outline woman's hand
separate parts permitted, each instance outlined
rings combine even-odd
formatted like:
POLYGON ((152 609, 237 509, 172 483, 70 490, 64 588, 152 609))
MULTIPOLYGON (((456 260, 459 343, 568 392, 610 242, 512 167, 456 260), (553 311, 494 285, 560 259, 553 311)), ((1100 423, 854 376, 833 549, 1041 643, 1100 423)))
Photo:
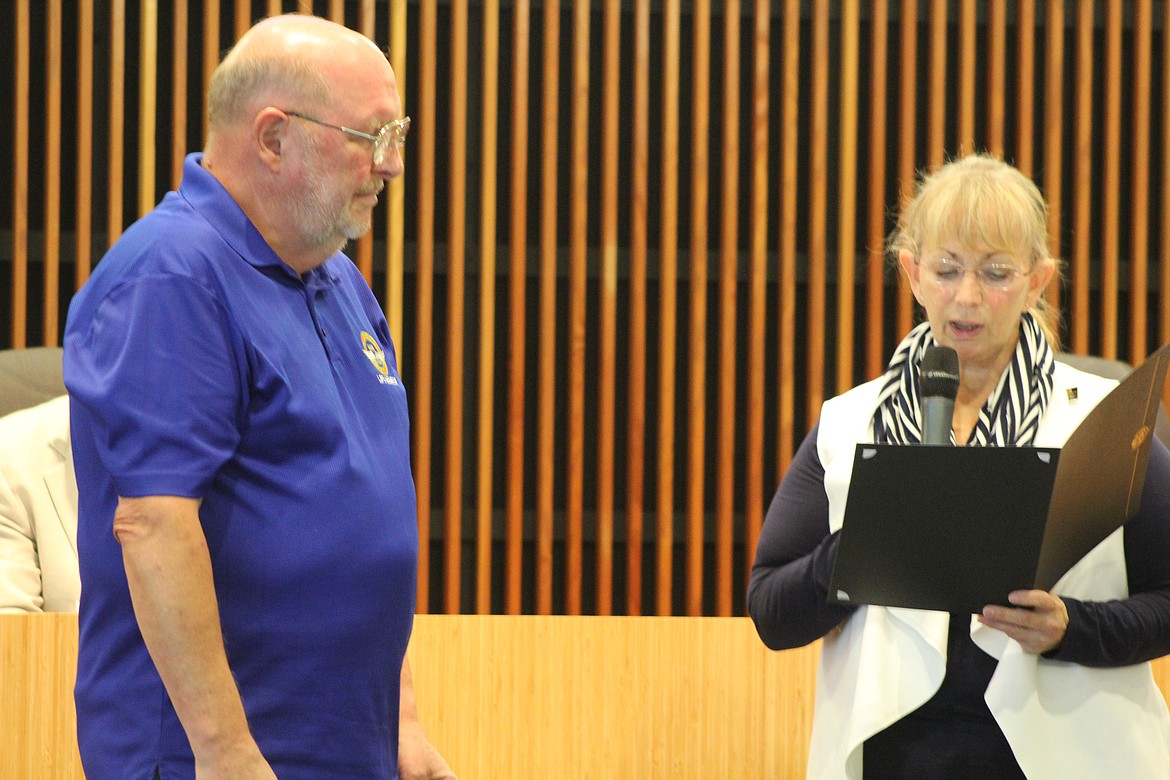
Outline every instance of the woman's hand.
POLYGON ((1025 651, 1032 654, 1042 654, 1057 648, 1062 642, 1068 626, 1068 614, 1064 603, 1059 597, 1042 590, 1021 590, 1010 593, 1008 599, 1013 606, 987 605, 978 619, 982 624, 1001 631, 1018 642, 1025 651))

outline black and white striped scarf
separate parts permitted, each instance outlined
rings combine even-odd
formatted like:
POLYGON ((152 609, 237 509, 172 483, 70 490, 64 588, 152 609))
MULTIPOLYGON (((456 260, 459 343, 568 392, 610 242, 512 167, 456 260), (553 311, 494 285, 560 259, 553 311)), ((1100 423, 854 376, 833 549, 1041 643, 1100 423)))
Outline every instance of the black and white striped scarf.
MULTIPOLYGON (((968 446, 1029 446, 1033 441, 1052 392, 1055 360, 1051 348, 1032 315, 1026 312, 1022 317, 1018 342, 1014 357, 982 409, 968 446)), ((922 418, 919 367, 926 349, 935 343, 928 322, 923 322, 909 333, 898 346, 889 364, 873 421, 875 443, 917 444, 922 440, 921 422, 922 418)))

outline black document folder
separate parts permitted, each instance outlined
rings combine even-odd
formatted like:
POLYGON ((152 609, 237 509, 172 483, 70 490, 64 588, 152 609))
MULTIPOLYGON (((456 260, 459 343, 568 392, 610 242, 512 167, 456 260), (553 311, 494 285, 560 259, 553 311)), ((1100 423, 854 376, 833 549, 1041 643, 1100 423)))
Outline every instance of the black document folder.
POLYGON ((1050 589, 1066 571, 1137 512, 1170 355, 1170 344, 1159 349, 1114 389, 1086 417, 1061 449, 858 444, 830 591, 830 600, 845 603, 882 605, 967 613, 979 613, 986 604, 1006 604, 1008 592, 1019 589, 1050 589))

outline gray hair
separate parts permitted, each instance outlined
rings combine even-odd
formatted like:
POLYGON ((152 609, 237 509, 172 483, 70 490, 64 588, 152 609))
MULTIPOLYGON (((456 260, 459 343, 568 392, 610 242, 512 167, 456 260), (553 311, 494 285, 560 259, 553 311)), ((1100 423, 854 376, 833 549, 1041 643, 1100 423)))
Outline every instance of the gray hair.
POLYGON ((279 105, 275 107, 304 109, 302 101, 317 107, 326 102, 330 95, 329 86, 318 70, 300 59, 281 53, 266 52, 261 54, 250 53, 246 56, 229 56, 214 70, 209 87, 208 110, 209 126, 213 129, 244 120, 269 101, 295 101, 297 106, 279 105))

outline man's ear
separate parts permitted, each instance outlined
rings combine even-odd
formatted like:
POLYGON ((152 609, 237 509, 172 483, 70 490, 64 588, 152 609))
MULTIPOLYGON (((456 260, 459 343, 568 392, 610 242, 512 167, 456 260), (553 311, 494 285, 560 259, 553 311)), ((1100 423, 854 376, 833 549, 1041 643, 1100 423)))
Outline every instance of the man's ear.
POLYGON ((253 136, 259 158, 264 165, 274 172, 279 171, 283 161, 282 157, 284 136, 289 126, 289 119, 287 115, 275 108, 269 107, 258 112, 253 121, 253 136))

